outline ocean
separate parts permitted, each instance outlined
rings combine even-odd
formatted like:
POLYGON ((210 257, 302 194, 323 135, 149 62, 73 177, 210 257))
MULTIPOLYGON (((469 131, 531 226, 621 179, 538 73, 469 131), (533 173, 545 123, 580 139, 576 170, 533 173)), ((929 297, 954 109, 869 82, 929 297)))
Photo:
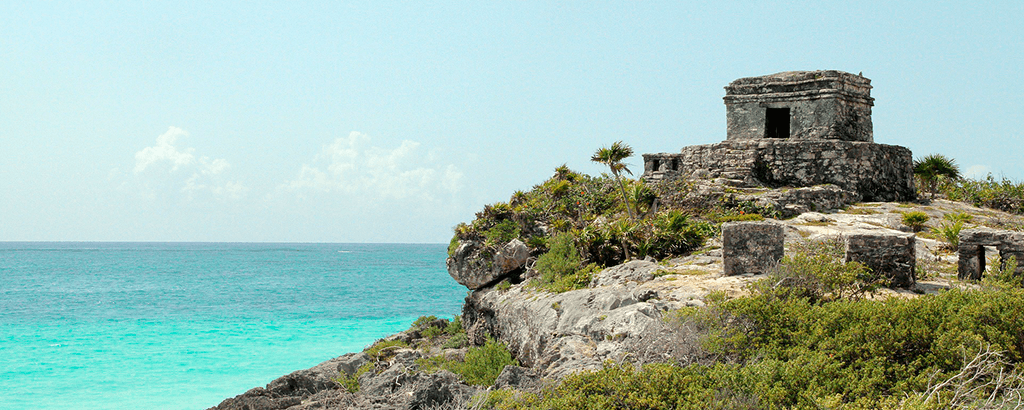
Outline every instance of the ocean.
POLYGON ((405 329, 420 315, 452 316, 459 313, 467 289, 453 281, 445 270, 446 245, 433 244, 110 243, 0 243, 0 392, 0 409, 204 409, 275 378, 349 352, 358 351, 379 338, 405 329))

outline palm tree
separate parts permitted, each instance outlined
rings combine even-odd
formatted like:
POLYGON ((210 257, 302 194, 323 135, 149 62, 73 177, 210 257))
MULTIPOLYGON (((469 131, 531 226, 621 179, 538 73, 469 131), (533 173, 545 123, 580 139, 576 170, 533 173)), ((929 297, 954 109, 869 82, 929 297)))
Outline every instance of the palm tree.
POLYGON ((944 156, 940 154, 930 154, 921 159, 913 161, 913 172, 927 187, 932 200, 934 199, 938 183, 940 179, 958 179, 961 177, 959 168, 953 159, 944 156))
POLYGON ((590 160, 607 165, 618 183, 628 213, 631 219, 636 219, 628 200, 624 185, 619 175, 620 171, 624 171, 632 175, 632 173, 621 160, 625 159, 633 155, 633 149, 621 141, 617 141, 609 147, 603 147, 597 150, 590 160))

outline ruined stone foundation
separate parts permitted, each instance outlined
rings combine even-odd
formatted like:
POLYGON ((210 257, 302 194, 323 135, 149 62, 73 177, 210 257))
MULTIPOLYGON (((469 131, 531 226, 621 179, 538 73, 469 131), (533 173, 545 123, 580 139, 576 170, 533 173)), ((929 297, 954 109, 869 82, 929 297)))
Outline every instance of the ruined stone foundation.
POLYGON ((728 141, 712 144, 685 147, 678 153, 644 154, 644 178, 651 182, 681 177, 694 178, 723 178, 738 186, 803 187, 825 184, 834 184, 845 190, 859 194, 861 201, 908 201, 915 198, 911 151, 905 147, 856 141, 759 139, 728 141))

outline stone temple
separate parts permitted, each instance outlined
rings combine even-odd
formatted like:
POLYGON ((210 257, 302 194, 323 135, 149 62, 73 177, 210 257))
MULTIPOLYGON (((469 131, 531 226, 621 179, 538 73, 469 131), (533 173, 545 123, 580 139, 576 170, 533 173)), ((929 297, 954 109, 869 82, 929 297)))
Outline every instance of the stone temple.
POLYGON ((655 181, 684 177, 689 178, 723 179, 728 185, 754 187, 806 187, 831 183, 860 197, 860 201, 907 201, 915 198, 911 151, 905 147, 873 143, 871 81, 862 76, 834 70, 819 71, 794 71, 735 80, 726 87, 727 135, 725 142, 684 147, 679 153, 644 154, 644 180, 655 181))

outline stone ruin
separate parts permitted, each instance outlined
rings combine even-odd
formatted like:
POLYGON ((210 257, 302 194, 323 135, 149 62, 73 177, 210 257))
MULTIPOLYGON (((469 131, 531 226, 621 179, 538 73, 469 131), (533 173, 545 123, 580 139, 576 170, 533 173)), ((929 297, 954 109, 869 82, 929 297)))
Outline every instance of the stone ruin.
POLYGON ((978 229, 967 229, 960 232, 958 250, 959 257, 958 266, 958 278, 962 280, 980 280, 986 268, 986 247, 995 247, 999 255, 1001 265, 1006 263, 1012 256, 1018 263, 1014 274, 1021 275, 1024 271, 1024 232, 978 229))
MULTIPOLYGON (((862 263, 892 287, 910 287, 916 283, 916 238, 914 234, 902 233, 882 233, 865 231, 846 234, 842 236, 845 247, 844 262, 856 261, 862 263)), ((769 222, 730 222, 722 225, 722 250, 724 275, 729 276, 767 273, 784 257, 784 227, 780 224, 769 222)))
POLYGON ((682 177, 724 180, 728 185, 746 187, 807 187, 825 184, 833 184, 858 196, 860 201, 907 201, 915 198, 911 151, 905 147, 873 143, 871 81, 863 76, 832 70, 822 71, 795 71, 735 80, 726 87, 727 140, 720 143, 685 147, 678 153, 644 154, 644 179, 648 181, 668 180, 682 177))
POLYGON ((908 233, 892 233, 858 232, 843 235, 846 243, 844 262, 856 261, 865 265, 878 277, 887 281, 887 286, 909 288, 916 283, 916 235, 908 233))
POLYGON ((724 274, 728 276, 765 273, 784 257, 784 231, 782 225, 769 222, 730 222, 722 225, 722 249, 724 274))

